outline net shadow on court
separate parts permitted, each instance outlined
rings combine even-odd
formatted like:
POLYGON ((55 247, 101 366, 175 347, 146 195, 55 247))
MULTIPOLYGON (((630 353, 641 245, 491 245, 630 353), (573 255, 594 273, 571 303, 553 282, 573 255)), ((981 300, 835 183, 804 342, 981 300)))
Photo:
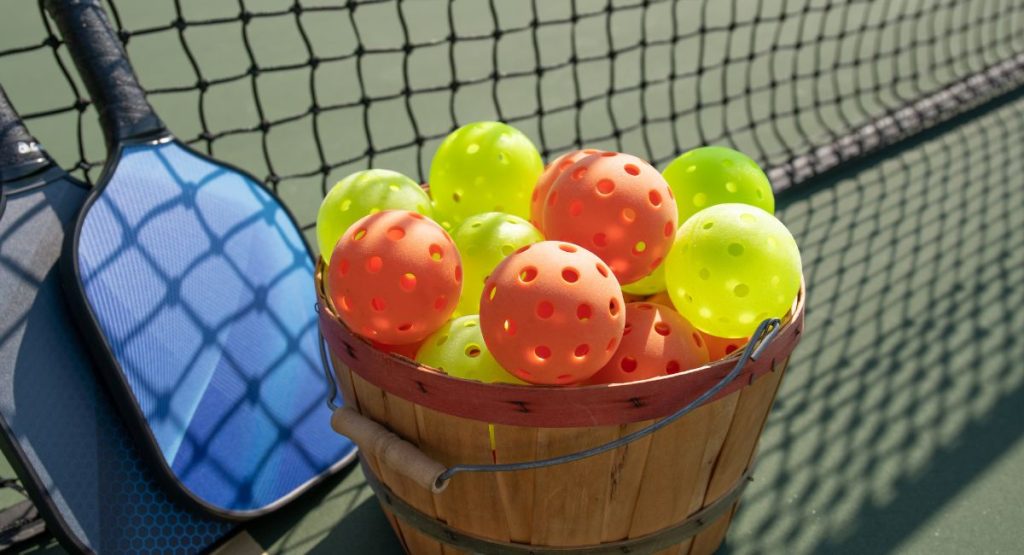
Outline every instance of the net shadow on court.
MULTIPOLYGON (((173 130, 192 145, 254 173, 280 194, 308 232, 325 189, 347 173, 371 166, 388 167, 422 180, 439 139, 459 125, 478 119, 505 119, 526 132, 547 157, 577 146, 625 150, 662 165, 683 150, 708 142, 738 147, 769 168, 814 151, 875 118, 1024 51, 1024 2, 837 0, 682 1, 592 0, 569 2, 455 0, 447 2, 372 0, 353 2, 250 0, 241 3, 183 1, 158 3, 108 1, 108 6, 151 100, 173 130)), ((758 470, 725 546, 732 552, 873 552, 893 549, 1021 436, 1024 347, 1012 331, 1024 329, 1023 226, 1024 102, 1018 98, 802 184, 779 199, 779 214, 802 245, 809 295, 806 331, 762 440, 758 470)), ((19 20, 0 39, 0 78, 40 139, 63 166, 85 179, 97 179, 105 153, 93 110, 52 25, 32 0, 10 0, 19 20)), ((337 491, 312 494, 252 530, 275 529, 265 540, 297 551, 328 550, 346 540, 354 522, 384 523, 379 510, 350 473, 337 491), (320 520, 303 513, 345 503, 320 520)))
POLYGON ((728 543, 730 553, 782 552, 875 553, 891 551, 1024 435, 1019 423, 1024 419, 1024 345, 1018 335, 1024 325, 1024 195, 1019 176, 1024 169, 1024 101, 1019 94, 1001 106, 881 154, 782 198, 780 214, 802 247, 809 294, 806 329, 762 440, 756 480, 747 494, 728 543))

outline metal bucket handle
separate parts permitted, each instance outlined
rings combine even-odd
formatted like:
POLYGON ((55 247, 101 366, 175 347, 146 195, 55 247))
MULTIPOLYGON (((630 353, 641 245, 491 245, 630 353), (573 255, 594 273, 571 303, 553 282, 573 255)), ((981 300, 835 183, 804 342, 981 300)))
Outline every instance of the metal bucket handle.
POLYGON ((734 366, 722 379, 695 399, 668 416, 641 429, 599 446, 552 458, 516 463, 474 465, 470 464, 459 464, 447 467, 425 454, 418 448, 369 418, 363 416, 354 410, 337 405, 338 389, 322 338, 320 347, 330 391, 327 402, 332 411, 332 426, 335 431, 350 438, 364 451, 373 454, 383 465, 408 478, 425 489, 438 493, 444 490, 454 475, 466 472, 508 472, 543 468, 573 462, 613 450, 649 435, 669 425, 708 401, 741 374, 748 361, 757 359, 782 328, 780 319, 772 318, 764 321, 759 325, 734 366))

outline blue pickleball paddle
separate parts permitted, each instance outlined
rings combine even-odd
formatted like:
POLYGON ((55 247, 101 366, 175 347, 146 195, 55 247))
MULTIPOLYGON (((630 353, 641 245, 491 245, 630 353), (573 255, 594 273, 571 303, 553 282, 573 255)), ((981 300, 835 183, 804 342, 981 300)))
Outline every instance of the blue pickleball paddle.
POLYGON ((108 383, 143 449, 170 484, 204 509, 229 518, 248 518, 271 511, 351 461, 355 446, 331 430, 316 318, 312 257, 293 218, 279 200, 248 174, 196 152, 174 138, 153 111, 98 0, 53 0, 46 2, 98 110, 109 153, 103 174, 84 206, 67 246, 67 289, 108 383))

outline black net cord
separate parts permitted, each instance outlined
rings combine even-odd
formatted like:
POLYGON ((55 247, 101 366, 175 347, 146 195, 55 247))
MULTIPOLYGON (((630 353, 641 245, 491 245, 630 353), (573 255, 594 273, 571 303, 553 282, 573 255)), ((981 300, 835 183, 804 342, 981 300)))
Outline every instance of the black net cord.
MULTIPOLYGON (((373 166, 391 168, 423 181, 435 146, 448 132, 472 120, 501 119, 526 131, 547 159, 568 149, 586 146, 634 152, 661 167, 686 149, 705 144, 721 144, 743 150, 771 172, 779 191, 795 186, 824 170, 918 132, 962 109, 963 94, 973 106, 1019 85, 1018 60, 1024 52, 1024 0, 938 0, 934 2, 891 2, 884 0, 575 0, 570 2, 450 0, 433 4, 408 0, 353 0, 338 3, 310 0, 137 3, 103 1, 148 95, 174 132, 194 146, 261 176, 293 209, 306 229, 312 228, 316 203, 333 183, 351 171, 373 166)), ((0 36, 0 64, 34 63, 35 87, 44 86, 49 94, 31 95, 27 86, 11 92, 30 124, 41 119, 58 163, 83 177, 94 180, 103 158, 89 101, 67 65, 69 59, 59 35, 37 0, 16 0, 29 9, 14 10, 24 31, 0 36)))

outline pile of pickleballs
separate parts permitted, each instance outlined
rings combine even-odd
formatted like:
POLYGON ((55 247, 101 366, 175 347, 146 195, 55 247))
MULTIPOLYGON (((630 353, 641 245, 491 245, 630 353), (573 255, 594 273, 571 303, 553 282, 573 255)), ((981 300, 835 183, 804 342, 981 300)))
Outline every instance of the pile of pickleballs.
POLYGON ((558 386, 617 383, 649 379, 695 369, 740 349, 763 320, 783 317, 796 301, 802 278, 800 255, 794 238, 774 214, 774 197, 768 177, 750 157, 729 148, 707 145, 679 155, 661 171, 635 155, 597 149, 573 150, 544 165, 536 147, 521 131, 501 122, 476 122, 455 130, 441 143, 431 162, 428 187, 392 170, 374 169, 357 172, 341 180, 327 194, 318 212, 317 235, 326 271, 326 289, 335 312, 345 325, 377 347, 457 378, 489 382, 558 386))

